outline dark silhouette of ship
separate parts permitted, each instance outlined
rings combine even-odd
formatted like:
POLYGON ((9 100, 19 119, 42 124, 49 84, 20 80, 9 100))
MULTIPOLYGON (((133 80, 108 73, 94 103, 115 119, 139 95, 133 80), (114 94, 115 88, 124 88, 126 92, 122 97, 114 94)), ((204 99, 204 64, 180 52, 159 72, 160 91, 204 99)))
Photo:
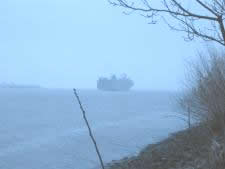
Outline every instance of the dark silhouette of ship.
POLYGON ((117 78, 116 75, 112 75, 110 78, 102 77, 99 78, 97 82, 97 87, 99 90, 108 91, 128 91, 134 86, 134 82, 125 75, 121 76, 123 77, 117 78))

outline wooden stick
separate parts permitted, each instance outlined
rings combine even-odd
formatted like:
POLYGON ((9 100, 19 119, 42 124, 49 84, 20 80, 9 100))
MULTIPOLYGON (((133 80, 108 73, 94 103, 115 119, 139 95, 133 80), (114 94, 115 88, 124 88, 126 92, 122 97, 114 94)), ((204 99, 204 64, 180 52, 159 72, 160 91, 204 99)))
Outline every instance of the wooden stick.
POLYGON ((104 167, 104 164, 99 150, 95 139, 93 135, 93 133, 90 126, 86 116, 86 113, 83 107, 78 94, 76 90, 77 89, 72 89, 74 90, 74 94, 78 102, 83 115, 83 118, 85 122, 89 132, 89 135, 95 147, 96 152, 98 156, 102 169, 106 169, 104 167))

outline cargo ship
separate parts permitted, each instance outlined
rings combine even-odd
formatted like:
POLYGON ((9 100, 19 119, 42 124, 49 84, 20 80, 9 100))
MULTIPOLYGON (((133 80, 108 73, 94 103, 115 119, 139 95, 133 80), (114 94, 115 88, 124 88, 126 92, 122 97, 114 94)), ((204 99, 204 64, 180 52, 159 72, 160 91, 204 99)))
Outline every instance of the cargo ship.
POLYGON ((104 91, 128 91, 134 86, 134 82, 129 78, 125 75, 121 76, 123 77, 117 78, 116 75, 112 75, 110 78, 102 77, 100 77, 97 81, 97 89, 104 91))

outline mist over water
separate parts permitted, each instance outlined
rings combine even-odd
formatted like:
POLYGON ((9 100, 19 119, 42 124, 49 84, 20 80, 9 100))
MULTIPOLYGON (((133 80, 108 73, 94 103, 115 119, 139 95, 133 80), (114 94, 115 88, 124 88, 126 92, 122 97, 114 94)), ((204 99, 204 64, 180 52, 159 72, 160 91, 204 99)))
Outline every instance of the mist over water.
MULTIPOLYGON (((0 89, 0 150, 0 168, 9 169, 72 169, 76 168, 83 169, 90 169, 98 166, 98 160, 91 142, 78 105, 74 96, 72 90, 54 89, 0 89)), ((168 136, 169 133, 179 130, 185 127, 184 123, 178 119, 167 117, 175 113, 174 97, 175 93, 169 92, 136 91, 126 92, 104 92, 93 90, 78 90, 92 128, 104 160, 106 162, 137 153, 143 146, 157 141, 168 136)))

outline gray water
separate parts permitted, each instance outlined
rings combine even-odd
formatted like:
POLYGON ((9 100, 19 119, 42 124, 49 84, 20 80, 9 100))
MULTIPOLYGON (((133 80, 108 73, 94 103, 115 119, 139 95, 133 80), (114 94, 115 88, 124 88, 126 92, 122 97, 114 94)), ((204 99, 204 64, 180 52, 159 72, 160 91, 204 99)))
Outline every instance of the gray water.
MULTIPOLYGON (((51 89, 0 89, 0 169, 87 169, 94 168, 99 165, 93 145, 90 139, 78 105, 73 94, 72 90, 51 89)), ((173 93, 167 92, 134 91, 128 92, 105 92, 90 90, 80 90, 79 93, 95 136, 100 148, 104 161, 107 162, 137 153, 142 148, 148 144, 156 142, 165 137, 170 133, 184 128, 184 123, 178 119, 169 117, 177 111, 173 103, 173 93)))

